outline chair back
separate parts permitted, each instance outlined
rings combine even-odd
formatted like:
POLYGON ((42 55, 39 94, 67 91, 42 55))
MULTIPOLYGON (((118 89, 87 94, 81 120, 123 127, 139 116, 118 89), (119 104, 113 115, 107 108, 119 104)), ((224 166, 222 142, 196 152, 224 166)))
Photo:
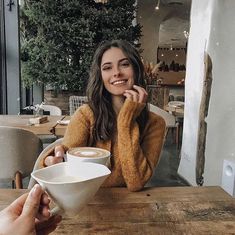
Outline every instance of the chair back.
POLYGON ((160 108, 154 105, 149 103, 149 110, 154 113, 155 113, 160 116, 164 119, 166 123, 166 127, 168 128, 172 127, 176 127, 177 123, 176 125, 176 120, 175 116, 160 108))
POLYGON ((56 116, 60 116, 62 115, 62 111, 59 107, 52 105, 42 105, 42 109, 45 111, 49 112, 50 115, 56 116))
POLYGON ((0 181, 4 183, 7 182, 14 181, 16 172, 20 172, 23 177, 29 176, 33 168, 35 162, 39 153, 41 152, 42 148, 42 143, 40 139, 33 133, 27 130, 11 127, 0 126, 0 151, 1 149, 0 156, 1 165, 0 170, 0 181))
MULTIPOLYGON (((50 144, 45 148, 43 150, 37 158, 37 160, 35 162, 33 169, 33 171, 38 170, 40 168, 40 164, 43 158, 48 151, 54 149, 55 147, 56 146, 61 144, 63 140, 63 138, 59 138, 61 139, 58 139, 54 142, 50 144)), ((30 190, 34 185, 36 182, 31 176, 28 187, 30 190)))
POLYGON ((71 96, 70 95, 69 100, 70 116, 74 114, 77 109, 78 108, 84 104, 87 103, 88 99, 87 100, 87 96, 71 96))

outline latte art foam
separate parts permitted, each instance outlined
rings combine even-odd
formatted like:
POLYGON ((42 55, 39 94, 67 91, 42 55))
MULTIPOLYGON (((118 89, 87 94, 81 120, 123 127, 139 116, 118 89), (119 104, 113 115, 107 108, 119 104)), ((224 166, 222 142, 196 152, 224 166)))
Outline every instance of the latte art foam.
POLYGON ((79 157, 90 158, 98 157, 102 157, 107 156, 107 152, 104 150, 95 148, 83 147, 79 147, 81 148, 76 148, 69 151, 69 154, 79 157))

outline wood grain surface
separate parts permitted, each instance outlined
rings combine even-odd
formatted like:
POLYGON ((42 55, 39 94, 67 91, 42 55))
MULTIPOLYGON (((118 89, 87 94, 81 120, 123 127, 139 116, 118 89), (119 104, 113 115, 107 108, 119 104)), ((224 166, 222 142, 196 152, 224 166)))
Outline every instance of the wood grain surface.
MULTIPOLYGON (((72 235, 79 234, 109 234, 116 235, 123 234, 128 235, 136 234, 140 235, 147 234, 153 235, 176 234, 207 234, 212 235, 219 234, 235 234, 235 199, 230 196, 219 187, 164 187, 160 188, 148 188, 140 192, 130 192, 125 188, 101 188, 92 200, 77 216, 73 217, 64 216, 62 222, 53 234, 68 234, 72 235)), ((0 189, 0 210, 7 205, 26 190, 22 190, 0 189)))

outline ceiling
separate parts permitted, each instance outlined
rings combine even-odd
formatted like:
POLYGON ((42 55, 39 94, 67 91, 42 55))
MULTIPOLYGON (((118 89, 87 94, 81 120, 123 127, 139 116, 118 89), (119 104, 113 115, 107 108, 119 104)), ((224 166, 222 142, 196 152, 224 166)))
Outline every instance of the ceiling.
POLYGON ((189 24, 191 4, 191 0, 139 0, 138 3, 140 8, 142 9, 141 12, 140 19, 142 16, 142 20, 145 17, 147 23, 148 19, 152 21, 154 20, 159 28, 159 34, 158 45, 161 47, 185 47, 187 40, 184 34, 184 31, 189 32, 189 24), (154 9, 159 4, 159 10, 154 9), (160 23, 160 28, 159 26, 160 23))
POLYGON ((170 46, 177 47, 185 47, 187 40, 186 36, 184 32, 184 31, 189 32, 189 24, 190 14, 191 4, 191 0, 160 0, 160 2, 159 11, 163 10, 167 12, 167 14, 160 26, 159 33, 159 46, 172 47, 170 46))
POLYGON ((162 23, 160 26, 159 33, 159 46, 176 47, 185 47, 185 46, 187 42, 187 38, 184 32, 188 32, 189 30, 189 20, 190 16, 191 0, 161 0, 160 2, 160 6, 159 12, 161 9, 161 7, 167 9, 168 13, 166 18, 162 23))

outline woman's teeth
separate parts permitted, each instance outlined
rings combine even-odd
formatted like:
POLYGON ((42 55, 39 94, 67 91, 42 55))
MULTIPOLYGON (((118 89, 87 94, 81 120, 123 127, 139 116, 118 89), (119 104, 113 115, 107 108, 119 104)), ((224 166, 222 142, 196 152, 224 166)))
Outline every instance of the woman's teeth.
POLYGON ((120 81, 116 81, 111 84, 115 85, 122 84, 126 83, 126 80, 118 80, 120 81))

